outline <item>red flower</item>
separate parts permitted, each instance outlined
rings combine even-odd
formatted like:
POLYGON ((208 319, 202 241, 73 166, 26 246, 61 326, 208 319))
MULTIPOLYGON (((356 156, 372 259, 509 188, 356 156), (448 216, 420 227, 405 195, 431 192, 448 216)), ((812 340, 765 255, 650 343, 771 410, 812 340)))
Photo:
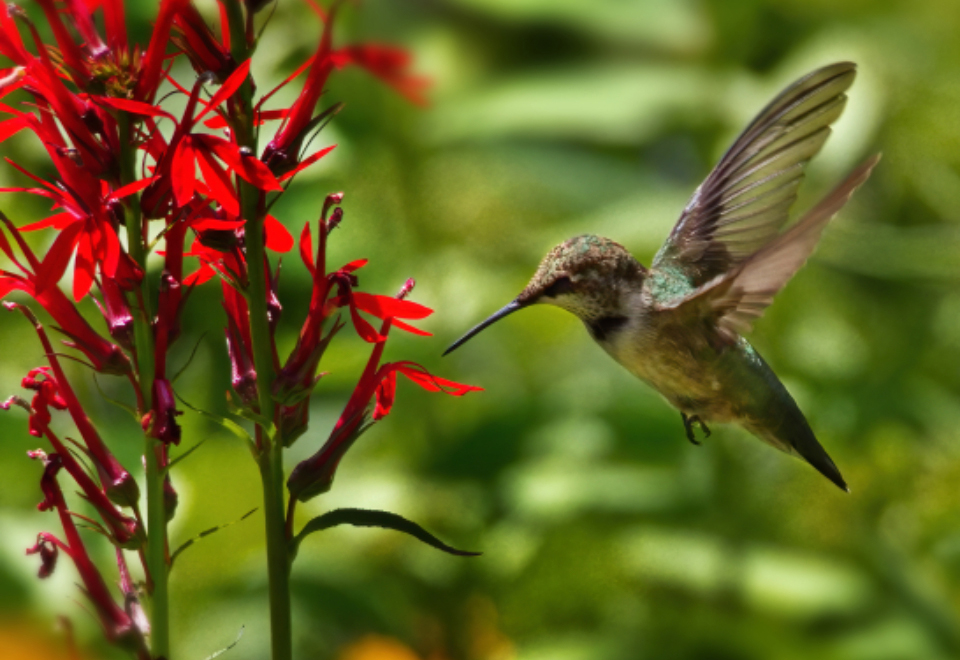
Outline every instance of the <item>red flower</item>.
POLYGON ((249 311, 245 300, 231 285, 222 282, 223 304, 227 314, 227 324, 226 333, 229 357, 231 364, 231 381, 234 390, 243 402, 250 406, 258 400, 257 386, 249 327, 249 311))
MULTIPOLYGON (((310 62, 306 80, 297 99, 291 107, 269 118, 283 118, 284 122, 264 151, 262 159, 277 176, 298 171, 326 154, 332 147, 320 151, 304 159, 299 151, 312 131, 321 126, 330 113, 340 109, 336 106, 315 116, 313 114, 331 72, 350 64, 360 65, 396 89, 414 103, 425 104, 423 92, 430 83, 427 79, 409 74, 410 57, 405 51, 393 47, 377 45, 352 45, 336 51, 332 47, 332 28, 341 2, 335 1, 324 18, 324 30, 317 50, 310 62)), ((257 105, 258 114, 265 119, 267 111, 260 111, 260 107, 279 89, 299 75, 308 65, 304 65, 263 98, 257 105)))
MULTIPOLYGON (((396 374, 401 373, 429 391, 443 392, 455 396, 462 396, 471 391, 478 391, 483 389, 432 376, 425 368, 412 362, 380 363, 389 330, 395 320, 388 315, 382 325, 377 342, 361 376, 327 441, 319 451, 295 467, 287 483, 291 496, 301 501, 306 501, 330 489, 339 461, 356 440, 372 423, 380 420, 391 411, 395 395, 396 374), (372 414, 368 407, 375 402, 372 414)), ((381 300, 387 297, 380 296, 376 298, 381 307, 377 310, 388 314, 391 309, 397 309, 408 302, 402 300, 413 287, 413 280, 409 280, 396 297, 388 305, 381 300)))
MULTIPOLYGON (((47 369, 31 372, 34 382, 38 374, 42 374, 44 382, 53 382, 57 396, 54 400, 49 394, 51 385, 40 385, 41 389, 46 389, 45 397, 36 402, 42 407, 48 404, 57 409, 61 401, 65 405, 85 444, 88 456, 95 465, 100 481, 111 500, 125 506, 135 506, 139 499, 139 490, 136 482, 129 473, 110 452, 91 423, 69 383, 43 327, 25 306, 7 302, 3 305, 9 310, 22 312, 33 324, 49 361, 52 374, 47 369)), ((50 417, 41 411, 37 413, 37 417, 31 419, 31 427, 43 432, 50 417)), ((28 381, 24 380, 24 385, 29 387, 28 381)))
POLYGON ((41 506, 43 510, 55 509, 59 515, 67 540, 66 544, 47 532, 39 534, 35 545, 27 549, 27 554, 40 554, 43 561, 40 573, 48 575, 53 571, 57 553, 51 546, 65 552, 74 563, 80 576, 85 593, 93 605, 108 638, 141 650, 145 645, 141 631, 137 630, 128 614, 115 602, 101 574, 91 560, 80 537, 56 479, 57 472, 62 468, 62 457, 58 454, 47 455, 40 451, 31 452, 31 457, 43 460, 44 471, 41 481, 41 488, 44 494, 44 500, 41 506))
POLYGON ((188 4, 175 15, 176 33, 172 40, 186 54, 198 75, 209 73, 214 75, 218 83, 223 83, 235 69, 236 65, 230 52, 228 16, 221 3, 221 27, 224 43, 218 41, 200 14, 192 4, 188 4))
MULTIPOLYGON (((109 530, 110 535, 119 546, 134 550, 142 544, 144 539, 142 531, 135 520, 121 514, 111 502, 104 490, 94 482, 91 477, 48 426, 51 420, 50 408, 65 410, 68 406, 64 398, 60 396, 58 385, 47 367, 40 367, 30 371, 21 384, 26 389, 34 390, 35 394, 30 404, 20 403, 30 411, 30 434, 36 437, 45 437, 50 441, 59 456, 62 464, 81 489, 82 494, 97 510, 109 530)), ((11 403, 16 402, 12 396, 6 403, 0 404, 0 408, 9 409, 11 403)))
POLYGON ((0 222, 4 223, 17 243, 28 264, 23 264, 18 260, 5 236, 0 231, 0 249, 20 271, 22 275, 6 271, 0 271, 0 298, 6 297, 11 291, 20 290, 34 298, 57 322, 61 331, 74 341, 66 343, 83 352, 96 370, 106 373, 125 374, 130 372, 130 363, 119 347, 109 342, 93 330, 75 307, 57 286, 57 282, 64 271, 69 254, 64 254, 77 229, 66 230, 59 236, 43 261, 39 261, 12 223, 0 213, 0 222))

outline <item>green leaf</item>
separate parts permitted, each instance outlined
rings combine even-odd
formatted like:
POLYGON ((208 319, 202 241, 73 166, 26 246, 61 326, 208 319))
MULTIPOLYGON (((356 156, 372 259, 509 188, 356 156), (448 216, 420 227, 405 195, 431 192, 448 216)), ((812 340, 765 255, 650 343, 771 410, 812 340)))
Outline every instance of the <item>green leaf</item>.
POLYGON ((184 453, 172 459, 166 467, 165 470, 168 471, 174 467, 177 464, 189 456, 198 449, 206 442, 207 438, 205 438, 189 449, 184 453))
POLYGON ((253 514, 258 508, 254 508, 236 520, 216 526, 201 532, 199 534, 183 543, 170 557, 170 563, 171 567, 178 556, 194 543, 211 534, 244 520, 253 514))
POLYGON ((233 414, 248 420, 261 427, 265 432, 268 437, 273 438, 275 430, 273 422, 262 415, 236 402, 231 392, 229 390, 226 397, 228 406, 233 414))
POLYGON ((459 550, 444 543, 415 523, 397 514, 385 511, 349 508, 334 510, 312 519, 293 540, 291 552, 295 556, 301 542, 310 534, 344 524, 362 527, 375 527, 403 532, 416 538, 422 542, 446 553, 458 556, 478 556, 483 553, 459 550))

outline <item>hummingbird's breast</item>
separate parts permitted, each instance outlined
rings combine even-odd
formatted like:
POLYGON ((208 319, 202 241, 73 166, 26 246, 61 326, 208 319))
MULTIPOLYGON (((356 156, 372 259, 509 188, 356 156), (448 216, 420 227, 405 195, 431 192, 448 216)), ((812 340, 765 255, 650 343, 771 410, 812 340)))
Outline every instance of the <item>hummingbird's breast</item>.
POLYGON ((689 415, 698 415, 704 420, 724 422, 742 421, 751 407, 750 380, 751 365, 739 344, 725 346, 714 340, 705 332, 685 327, 670 316, 654 309, 646 294, 637 293, 625 306, 623 314, 607 316, 585 322, 592 336, 603 349, 630 372, 656 389, 676 408, 689 415))

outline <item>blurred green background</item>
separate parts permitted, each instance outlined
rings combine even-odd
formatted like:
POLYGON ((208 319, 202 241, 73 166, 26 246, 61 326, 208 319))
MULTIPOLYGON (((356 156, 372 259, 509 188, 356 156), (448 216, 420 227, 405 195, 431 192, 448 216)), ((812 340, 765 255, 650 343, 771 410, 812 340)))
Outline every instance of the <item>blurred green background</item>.
MULTIPOLYGON (((391 294, 410 276, 419 282, 412 298, 437 310, 422 326, 436 335, 428 339, 393 333, 385 359, 413 359, 439 374, 486 388, 461 400, 428 393, 401 382, 395 411, 347 454, 332 492, 300 508, 300 520, 337 506, 384 508, 411 517, 456 546, 484 551, 479 559, 450 558, 397 533, 343 527, 306 540, 294 570, 295 630, 300 658, 364 660, 488 660, 751 659, 912 660, 960 657, 960 286, 960 9, 954 0, 633 0, 369 0, 345 12, 338 38, 401 42, 434 82, 429 109, 414 108, 359 70, 336 74, 324 102, 347 104, 319 142, 340 146, 297 182, 275 212, 294 232, 316 216, 327 192, 344 190, 346 219, 331 241, 331 265, 366 256, 362 289, 391 294), (816 67, 842 58, 861 65, 845 115, 809 173, 799 206, 805 209, 870 152, 885 153, 877 172, 828 230, 818 251, 757 325, 751 339, 786 383, 853 489, 845 495, 803 463, 778 453, 736 428, 719 426, 701 448, 686 442, 678 413, 602 353, 572 316, 548 307, 516 314, 441 361, 444 346, 517 295, 549 247, 580 232, 609 235, 647 264, 698 184, 740 129, 781 88, 816 67)), ((37 513, 39 467, 24 456, 38 441, 27 436, 25 414, 0 414, 0 638, 8 651, 51 639, 55 615, 68 614, 92 657, 123 657, 102 644, 66 561, 49 581, 36 580, 37 559, 22 554, 39 530, 59 531, 54 515, 37 513)), ((204 540, 180 558, 171 578, 176 658, 201 660, 246 632, 226 658, 242 660, 268 657, 263 522, 259 513, 204 540)), ((172 529, 175 543, 259 505, 258 472, 244 447, 198 416, 186 414, 183 447, 208 441, 174 476, 182 503, 172 529)), ((221 412, 228 381, 217 286, 193 297, 172 363, 182 365, 196 341, 202 346, 179 391, 194 405, 221 412)), ((265 91, 316 47, 320 23, 303 3, 283 0, 265 33, 253 72, 265 91)), ((313 429, 289 452, 289 466, 316 450, 344 403, 369 351, 364 343, 344 332, 324 359, 327 375, 313 400, 313 429)), ((25 370, 40 363, 40 346, 21 318, 0 314, 0 391, 14 393, 25 370)), ((140 445, 136 424, 101 399, 89 374, 78 370, 75 378, 104 434, 128 467, 137 467, 140 445)), ((282 343, 290 347, 307 305, 309 283, 295 254, 284 259, 282 343)), ((4 144, 5 153, 41 171, 39 147, 21 136, 4 144)), ((44 205, 6 195, 2 208, 22 223, 40 216, 44 205)), ((152 3, 131 3, 130 20, 146 35, 152 3)), ((2 168, 0 185, 23 185, 10 168, 2 168)), ((108 395, 124 397, 122 384, 100 380, 108 395)))

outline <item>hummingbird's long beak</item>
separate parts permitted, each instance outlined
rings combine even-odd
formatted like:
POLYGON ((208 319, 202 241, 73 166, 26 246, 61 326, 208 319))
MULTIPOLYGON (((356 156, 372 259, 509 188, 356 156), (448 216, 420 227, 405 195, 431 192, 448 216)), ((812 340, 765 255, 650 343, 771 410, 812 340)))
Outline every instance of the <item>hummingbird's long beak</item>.
POLYGON ((448 347, 442 355, 445 356, 463 344, 481 331, 495 322, 516 311, 523 308, 525 305, 517 300, 514 300, 498 311, 474 327, 448 347))

